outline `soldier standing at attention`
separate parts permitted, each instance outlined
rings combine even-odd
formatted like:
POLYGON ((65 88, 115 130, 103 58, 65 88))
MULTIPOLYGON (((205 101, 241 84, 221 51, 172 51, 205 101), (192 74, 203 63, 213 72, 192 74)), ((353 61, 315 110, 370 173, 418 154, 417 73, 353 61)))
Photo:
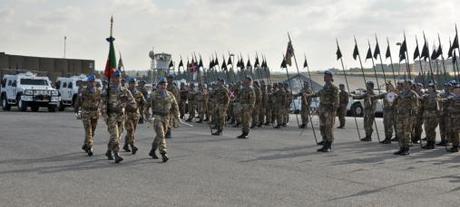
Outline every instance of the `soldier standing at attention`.
POLYGON ((191 122, 195 118, 196 102, 195 97, 197 93, 195 89, 195 87, 194 83, 190 83, 188 93, 187 99, 188 101, 188 110, 189 116, 187 120, 185 121, 191 122))
POLYGON ((447 104, 446 100, 451 96, 453 95, 452 90, 453 88, 450 82, 448 82, 444 84, 444 90, 440 95, 441 101, 439 102, 440 106, 439 126, 441 139, 441 142, 436 145, 441 146, 447 146, 448 142, 450 138, 448 134, 448 124, 449 120, 448 115, 447 104))
POLYGON ((425 149, 434 149, 435 147, 436 131, 438 124, 439 109, 439 105, 438 101, 439 97, 436 91, 434 83, 429 83, 428 87, 428 91, 422 98, 422 103, 424 123, 424 127, 427 140, 427 144, 421 148, 425 149))
POLYGON ((110 80, 108 91, 104 91, 102 97, 101 112, 107 124, 107 128, 110 135, 110 139, 108 145, 108 149, 106 153, 108 160, 113 160, 115 157, 115 164, 120 162, 124 159, 119 156, 119 143, 121 134, 121 130, 123 125, 124 119, 124 111, 127 106, 134 108, 136 107, 136 102, 129 90, 121 86, 121 71, 117 70, 118 71, 114 72, 110 80))
POLYGON ((252 121, 251 128, 254 128, 259 125, 259 116, 261 105, 262 98, 262 94, 258 81, 254 81, 253 83, 254 87, 253 87, 255 94, 255 105, 254 109, 252 113, 252 121))
POLYGON ((167 148, 165 136, 165 132, 169 127, 171 116, 179 118, 179 110, 178 105, 175 98, 173 94, 167 90, 167 82, 165 78, 161 78, 158 84, 158 90, 152 93, 149 100, 147 104, 150 105, 152 113, 147 110, 145 113, 146 117, 152 116, 153 121, 153 125, 156 135, 153 141, 151 150, 149 154, 153 159, 158 159, 156 153, 157 148, 162 156, 162 161, 166 163, 169 159, 167 155, 167 148))
POLYGON ((82 148, 89 156, 93 156, 93 148, 94 134, 96 129, 97 123, 99 116, 99 109, 101 101, 101 91, 96 86, 95 75, 91 74, 87 76, 87 87, 79 91, 78 97, 73 111, 78 114, 81 107, 81 113, 80 113, 83 124, 85 131, 85 139, 82 148))
MULTIPOLYGON (((167 82, 168 82, 167 86, 167 90, 173 94, 175 98, 177 103, 180 103, 180 93, 178 88, 173 82, 174 76, 170 74, 170 75, 167 76, 167 82)), ((170 124, 167 126, 169 127, 166 132, 165 137, 167 138, 171 138, 172 136, 172 127, 177 128, 179 125, 179 120, 177 116, 175 117, 171 117, 170 124)))
POLYGON ((366 83, 366 91, 363 95, 353 96, 353 99, 364 99, 364 119, 365 137, 360 140, 362 141, 372 141, 373 126, 375 119, 375 114, 377 98, 374 92, 374 84, 371 80, 366 83))
POLYGON ((305 128, 307 125, 309 121, 310 107, 311 101, 311 97, 306 96, 305 94, 311 94, 312 92, 312 90, 311 90, 308 82, 304 82, 304 86, 302 90, 300 95, 301 97, 301 116, 302 124, 298 127, 301 128, 305 128))
POLYGON ((267 86, 266 102, 265 113, 266 120, 264 124, 265 125, 267 126, 273 123, 273 97, 272 86, 273 85, 269 84, 267 86))
POLYGON ((217 136, 222 135, 223 128, 225 123, 227 109, 230 101, 229 93, 228 89, 224 86, 224 81, 223 79, 219 79, 217 83, 217 87, 215 88, 213 92, 214 114, 212 117, 212 121, 217 124, 216 125, 217 131, 212 134, 217 136))
POLYGON ((419 143, 421 140, 421 136, 423 129, 422 127, 424 119, 423 116, 423 106, 421 103, 423 95, 423 93, 421 89, 423 88, 423 84, 419 83, 415 84, 413 84, 413 89, 417 94, 419 98, 418 101, 419 102, 418 107, 413 118, 414 118, 412 135, 411 137, 412 143, 419 143))
POLYGON ((132 108, 132 105, 127 105, 126 108, 126 114, 125 125, 127 133, 126 134, 125 139, 125 143, 123 147, 123 149, 127 152, 132 152, 132 154, 136 154, 138 148, 134 145, 135 141, 135 134, 140 116, 141 112, 140 110, 146 102, 144 97, 142 93, 136 88, 136 80, 135 78, 131 78, 128 82, 128 89, 131 93, 133 96, 136 102, 136 106, 132 108), (130 149, 129 147, 131 147, 131 151, 130 149))
POLYGON ((180 102, 177 104, 179 104, 180 118, 183 119, 184 119, 185 114, 186 110, 187 92, 188 94, 186 87, 185 88, 185 83, 181 82, 179 91, 180 95, 180 102))
POLYGON ((460 83, 455 83, 457 82, 452 81, 451 86, 452 84, 453 90, 452 97, 451 95, 448 99, 447 110, 449 115, 450 127, 450 139, 452 143, 452 148, 448 149, 450 150, 448 151, 453 153, 458 152, 459 143, 460 129, 460 123, 459 125, 460 119, 460 83))
POLYGON ((329 71, 325 71, 324 78, 325 84, 321 90, 316 93, 305 94, 314 97, 319 97, 320 99, 319 113, 320 125, 320 130, 322 137, 323 141, 323 147, 317 150, 319 152, 331 152, 331 146, 334 140, 333 129, 334 124, 337 110, 339 103, 339 90, 333 83, 333 74, 329 71))
POLYGON ((266 113, 267 103, 268 101, 267 90, 266 86, 265 81, 263 81, 262 79, 260 88, 261 90, 261 102, 259 110, 259 122, 258 127, 262 127, 262 126, 265 122, 266 113))
POLYGON ((396 155, 403 155, 401 156, 409 155, 409 146, 411 139, 412 128, 414 119, 415 113, 419 103, 418 101, 419 97, 415 91, 411 90, 411 86, 412 84, 410 80, 406 80, 399 94, 395 100, 395 113, 397 122, 396 126, 399 140, 400 150, 394 153, 396 155))
MULTIPOLYGON (((142 80, 141 81, 140 80, 137 88, 139 92, 140 91, 143 95, 145 100, 146 99, 148 98, 148 92, 145 86, 146 81, 142 80)), ((144 106, 142 105, 143 106, 139 106, 140 115, 139 124, 143 124, 144 122, 144 116, 143 112, 144 110, 144 106)))
POLYGON ((338 115, 339 123, 340 123, 338 127, 336 128, 344 128, 345 124, 346 124, 345 117, 347 113, 347 108, 349 101, 349 95, 347 91, 345 91, 345 85, 343 84, 339 84, 339 91, 340 89, 339 96, 339 106, 337 114, 338 115))
POLYGON ((250 127, 252 111, 254 109, 255 103, 255 94, 254 90, 252 86, 252 79, 249 75, 244 79, 243 83, 243 87, 240 92, 239 95, 239 99, 241 106, 241 114, 242 130, 242 134, 236 138, 244 139, 247 139, 250 130, 249 126, 250 127))
POLYGON ((390 144, 393 133, 395 127, 394 106, 394 101, 397 95, 394 86, 390 83, 392 82, 387 82, 386 85, 386 93, 382 93, 376 97, 383 100, 383 118, 385 133, 385 139, 379 143, 384 144, 390 144))

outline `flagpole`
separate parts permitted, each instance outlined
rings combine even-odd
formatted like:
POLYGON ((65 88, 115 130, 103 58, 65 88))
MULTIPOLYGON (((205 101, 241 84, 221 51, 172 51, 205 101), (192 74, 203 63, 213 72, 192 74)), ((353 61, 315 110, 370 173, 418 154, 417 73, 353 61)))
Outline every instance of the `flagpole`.
MULTIPOLYGON (((297 71, 297 75, 299 76, 300 75, 300 71, 298 65, 296 57, 294 50, 292 51, 293 53, 293 55, 297 71)), ((288 34, 288 38, 292 48, 293 48, 292 42, 289 32, 286 34, 288 34)), ((297 113, 296 116, 297 124, 299 127, 299 121, 297 113)), ((292 85, 291 88, 291 96, 293 91, 292 90, 292 85)), ((294 102, 294 108, 295 106, 295 100, 294 102)), ((290 83, 289 85, 291 85, 290 83)))
MULTIPOLYGON (((286 70, 287 80, 286 80, 288 85, 290 89, 291 97, 292 95, 292 84, 290 84, 290 78, 287 65, 285 67, 286 70)), ((299 120, 298 115, 299 114, 295 113, 295 110, 294 110, 294 113, 296 117, 297 124, 298 128, 300 126, 299 124, 299 120)), ((297 102, 293 101, 294 107, 294 109, 296 109, 297 109, 296 103, 297 102)), ((285 57, 283 53, 283 61, 285 61, 285 57)), ((288 111, 288 115, 289 117, 289 113, 288 111)))
POLYGON ((404 41, 406 44, 406 52, 405 50, 406 56, 405 61, 406 63, 407 71, 409 79, 410 80, 412 79, 410 66, 409 63, 409 57, 407 43, 405 32, 404 33, 404 41))
MULTIPOLYGON (((314 136, 314 138, 317 145, 318 143, 316 132, 313 124, 312 116, 310 112, 310 110, 308 110, 309 114, 308 112, 308 117, 310 120, 310 122, 314 136)), ((306 56, 306 54, 304 54, 306 65, 307 72, 309 77, 310 87, 312 91, 313 89, 313 87, 311 75, 309 67, 306 56)), ((307 100, 307 107, 310 107, 307 100)), ((302 93, 302 97, 303 99, 303 95, 302 93)))
MULTIPOLYGON (((394 82, 395 85, 396 83, 396 77, 394 67, 392 58, 391 53, 391 49, 390 52, 390 56, 389 54, 391 68, 392 70, 394 82)), ((387 36, 387 41, 388 49, 390 49, 390 46, 388 37, 387 36)))
MULTIPOLYGON (((419 61, 420 69, 422 73, 423 75, 424 73, 424 71, 422 66, 421 55, 421 54, 420 51, 418 57, 419 61)), ((426 85, 426 81, 424 75, 422 77, 424 85, 426 85)), ((418 43, 418 39, 416 35, 415 39, 416 37, 416 45, 419 50, 418 43)), ((422 50, 423 52, 423 47, 422 50)))
MULTIPOLYGON (((381 55, 381 53, 378 41, 377 34, 375 34, 376 44, 376 49, 378 45, 379 53, 379 55, 378 53, 380 59, 382 72, 383 73, 384 81, 386 84, 387 82, 386 74, 384 69, 383 62, 381 55)), ((375 52, 374 50, 374 54, 375 56, 375 52)))
MULTIPOLYGON (((106 108, 107 106, 106 113, 109 114, 110 114, 110 87, 111 78, 112 74, 108 77, 107 90, 107 99, 106 104, 107 102, 106 108)), ((107 41, 110 43, 108 44, 113 44, 114 39, 113 36, 113 16, 111 16, 110 23, 110 35, 108 39, 107 37, 107 41)))
MULTIPOLYGON (((370 57, 372 64, 375 75, 377 87, 379 95, 380 95, 381 91, 379 83, 379 80, 377 74, 375 65, 374 60, 372 56, 372 53, 371 55, 371 59, 370 57)), ((380 142, 380 137, 378 128, 377 124, 375 120, 375 111, 374 113, 374 123, 376 130, 375 130, 377 134, 378 141, 380 142)), ((371 51, 371 47, 369 39, 368 41, 369 51, 371 51)))
MULTIPOLYGON (((442 47, 439 33, 438 32, 438 37, 439 47, 438 52, 439 54, 439 49, 441 49, 441 54, 440 52, 442 62, 443 72, 444 73, 443 78, 444 79, 443 82, 445 82, 447 72, 446 69, 445 62, 445 58, 443 56, 442 51, 442 47)), ((439 83, 441 87, 442 86, 444 85, 439 83)))
MULTIPOLYGON (((434 84, 434 74, 432 68, 431 62, 431 58, 429 54, 429 47, 428 49, 428 55, 429 67, 431 75, 431 80, 434 84)), ((425 34, 423 31, 423 35, 425 43, 426 44, 428 48, 428 43, 427 45, 426 42, 427 43, 425 34)))
POLYGON ((357 56, 358 56, 359 61, 362 73, 363 79, 364 79, 364 83, 366 86, 367 82, 365 75, 363 66, 362 61, 360 56, 357 42, 356 37, 354 37, 355 45, 358 52, 357 56))
MULTIPOLYGON (((345 80, 348 92, 351 93, 349 86, 349 84, 345 69, 343 61, 343 58, 342 57, 338 58, 340 59, 341 65, 342 67, 345 80)), ((356 115, 353 115, 355 123, 358 136, 359 141, 360 140, 360 136, 361 137, 359 128, 357 120, 356 115)), ((337 47, 338 47, 338 51, 340 51, 339 42, 338 44, 338 39, 336 39, 337 47)))

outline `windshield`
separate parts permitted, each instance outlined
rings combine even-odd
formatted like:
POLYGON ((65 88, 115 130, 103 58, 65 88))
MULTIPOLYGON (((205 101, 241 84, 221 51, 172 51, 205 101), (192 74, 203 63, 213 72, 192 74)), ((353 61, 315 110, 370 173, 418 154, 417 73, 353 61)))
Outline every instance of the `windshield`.
POLYGON ((46 86, 48 85, 48 81, 43 79, 21 79, 20 82, 21 85, 39 85, 46 86))

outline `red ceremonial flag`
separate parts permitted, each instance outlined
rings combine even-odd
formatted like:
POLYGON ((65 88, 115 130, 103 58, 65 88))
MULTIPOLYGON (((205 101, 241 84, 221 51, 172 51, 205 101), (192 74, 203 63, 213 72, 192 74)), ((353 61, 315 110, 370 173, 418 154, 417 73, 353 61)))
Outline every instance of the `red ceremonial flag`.
POLYGON ((110 45, 109 47, 109 51, 108 58, 106 64, 104 73, 105 77, 110 78, 114 72, 115 72, 117 67, 116 60, 115 51, 113 41, 115 40, 111 35, 108 39, 107 37, 107 42, 108 40, 110 45))

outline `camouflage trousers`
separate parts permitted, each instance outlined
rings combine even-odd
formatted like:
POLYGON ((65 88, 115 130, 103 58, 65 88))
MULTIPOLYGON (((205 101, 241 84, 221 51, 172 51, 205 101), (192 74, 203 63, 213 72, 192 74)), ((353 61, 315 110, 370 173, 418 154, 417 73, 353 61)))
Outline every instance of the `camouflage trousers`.
POLYGON ((252 125, 257 126, 259 124, 259 120, 260 106, 258 105, 257 104, 252 112, 252 125))
POLYGON ((441 114, 439 118, 439 127, 441 139, 443 141, 447 140, 447 134, 448 130, 447 126, 448 120, 449 119, 447 115, 445 114, 441 114))
POLYGON ((250 124, 252 121, 252 109, 247 106, 244 106, 241 113, 241 117, 242 131, 244 133, 249 133, 250 129, 250 124))
POLYGON ((438 125, 438 119, 436 115, 432 115, 428 116, 424 116, 424 124, 423 122, 426 137, 428 142, 435 142, 436 136, 436 128, 438 125))
POLYGON ((459 121, 460 123, 460 116, 456 117, 451 115, 449 118, 448 132, 449 140, 452 144, 454 146, 459 146, 460 126, 459 121))
POLYGON ((114 152, 118 152, 119 151, 119 147, 120 137, 123 131, 123 126, 124 118, 123 114, 121 114, 111 113, 110 115, 109 113, 106 121, 107 125, 107 129, 109 133, 110 137, 108 145, 108 149, 114 152))
POLYGON ((397 137, 399 137, 399 143, 400 147, 409 147, 409 146, 411 139, 411 135, 412 131, 413 123, 412 123, 414 119, 411 116, 407 115, 403 115, 401 116, 397 116, 397 122, 396 127, 397 137))
POLYGON ((92 147, 93 145, 94 139, 94 135, 96 128, 99 116, 98 113, 100 112, 96 111, 94 112, 82 112, 82 122, 84 127, 85 133, 85 137, 84 144, 87 146, 92 147))
POLYGON ((302 124, 305 125, 307 125, 309 121, 309 115, 310 113, 309 106, 305 105, 302 105, 301 112, 300 112, 302 124))
POLYGON ((332 143, 334 141, 333 128, 335 123, 336 111, 337 110, 330 110, 329 108, 320 106, 319 110, 320 130, 320 131, 323 141, 327 141, 332 143))
POLYGON ((191 119, 195 118, 195 116, 196 104, 193 102, 188 102, 188 107, 189 119, 191 119))
POLYGON ((222 104, 218 104, 214 109, 214 111, 212 121, 215 125, 218 130, 223 130, 225 124, 226 116, 226 106, 222 104))
POLYGON ((140 114, 136 112, 132 113, 127 112, 129 113, 126 114, 125 123, 126 130, 127 132, 125 138, 125 144, 134 144, 135 142, 135 132, 137 128, 140 116, 140 114))
POLYGON ((371 111, 365 111, 364 116, 364 126, 366 137, 371 137, 373 132, 373 126, 375 119, 375 113, 372 109, 371 111))
POLYGON ((179 107, 180 117, 183 119, 185 115, 186 111, 186 103, 185 101, 181 101, 179 104, 179 107))
POLYGON ((345 122, 345 118, 347 111, 346 105, 341 105, 338 107, 337 114, 339 122, 339 126, 345 126, 346 120, 345 122))
POLYGON ((261 125, 265 123, 265 114, 266 110, 264 106, 260 106, 259 111, 259 115, 258 122, 259 120, 258 124, 261 125))
POLYGON ((283 120, 282 110, 279 106, 275 106, 274 108, 273 106, 272 115, 272 122, 273 124, 276 120, 277 125, 282 125, 284 123, 283 120))
POLYGON ((282 116, 282 120, 283 124, 285 124, 289 123, 289 111, 290 111, 289 107, 286 107, 286 106, 281 110, 282 116))
POLYGON ((388 139, 392 138, 394 129, 395 127, 395 119, 393 110, 389 109, 385 109, 387 110, 384 110, 383 117, 384 126, 385 134, 385 138, 389 138, 388 139))
POLYGON ((422 124, 423 126, 424 121, 422 113, 420 113, 415 117, 414 118, 413 127, 412 136, 411 138, 415 140, 419 140, 421 139, 421 135, 423 131, 422 124))
POLYGON ((197 109, 198 115, 200 119, 200 120, 204 120, 204 117, 206 112, 205 105, 204 101, 199 101, 197 104, 197 109))
POLYGON ((271 123, 273 123, 272 109, 271 107, 267 107, 266 109, 265 107, 265 116, 266 122, 271 123))
POLYGON ((159 149, 160 154, 166 154, 167 152, 167 147, 166 143, 165 134, 168 128, 169 128, 170 118, 169 116, 164 116, 154 115, 153 118, 154 118, 153 125, 156 135, 154 138, 152 145, 152 149, 154 150, 159 149))
POLYGON ((237 103, 233 103, 233 116, 235 120, 237 123, 241 123, 242 115, 242 109, 241 104, 237 103))

